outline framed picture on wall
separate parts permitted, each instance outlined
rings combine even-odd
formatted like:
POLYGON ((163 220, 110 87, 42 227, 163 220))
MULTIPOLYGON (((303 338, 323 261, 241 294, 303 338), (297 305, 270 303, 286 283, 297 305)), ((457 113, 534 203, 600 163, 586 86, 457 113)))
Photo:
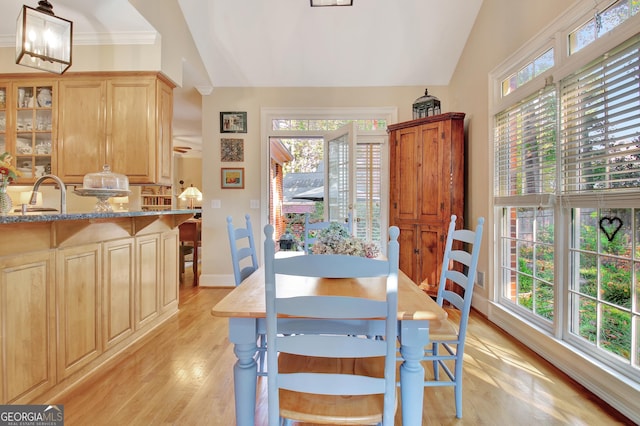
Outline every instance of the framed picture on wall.
POLYGON ((247 112, 220 112, 220 133, 247 133, 247 112))
POLYGON ((244 189, 244 168, 221 168, 221 188, 226 189, 244 189))
POLYGON ((243 139, 233 139, 221 138, 221 162, 240 162, 244 161, 244 148, 243 139))

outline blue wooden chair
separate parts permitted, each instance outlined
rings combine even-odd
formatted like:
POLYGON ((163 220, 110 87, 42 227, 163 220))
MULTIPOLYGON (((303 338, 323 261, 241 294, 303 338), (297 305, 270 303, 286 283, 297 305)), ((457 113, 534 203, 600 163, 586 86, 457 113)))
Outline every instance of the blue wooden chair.
MULTIPOLYGON (((251 223, 250 214, 245 214, 245 228, 233 228, 232 217, 228 216, 226 219, 235 284, 237 286, 259 268, 251 223)), ((262 376, 266 375, 265 369, 266 343, 266 330, 260 329, 258 336, 258 350, 256 362, 258 363, 258 375, 262 376)))
POLYGON ((322 255, 275 258, 275 244, 272 225, 266 225, 265 262, 268 380, 269 426, 278 426, 283 418, 285 422, 297 421, 315 423, 393 425, 396 406, 395 376, 396 371, 398 258, 399 248, 397 226, 389 229, 390 240, 386 260, 340 255, 322 255), (335 294, 290 297, 285 291, 278 289, 277 282, 282 275, 302 276, 299 286, 313 286, 318 283, 316 279, 382 277, 386 287, 386 300, 374 300, 363 297, 348 297, 335 294), (379 329, 382 339, 369 339, 359 333, 359 326, 341 333, 334 332, 315 334, 302 327, 298 333, 294 327, 296 323, 339 320, 346 321, 373 317, 385 325, 379 329), (277 316, 294 317, 294 322, 277 316))
POLYGON ((425 386, 433 387, 446 386, 454 386, 456 417, 462 418, 462 393, 463 359, 467 328, 477 269, 483 231, 484 218, 480 217, 477 222, 475 231, 462 229, 455 230, 457 216, 453 215, 449 226, 436 302, 447 310, 449 316, 447 321, 430 328, 430 335, 431 345, 425 352, 424 360, 433 362, 434 379, 425 381, 425 386), (463 291, 462 295, 458 294, 453 286, 447 289, 447 284, 456 283, 463 291), (441 368, 447 377, 443 380, 439 379, 441 368), (453 371, 445 362, 454 362, 453 371))
POLYGON ((245 216, 246 228, 233 228, 233 221, 231 216, 227 216, 227 227, 231 253, 233 267, 235 284, 237 286, 250 275, 259 268, 251 224, 250 216, 247 213, 245 216))
MULTIPOLYGON (((316 222, 310 222, 309 219, 310 215, 307 212, 305 215, 305 224, 303 236, 304 244, 304 249, 307 255, 312 253, 312 247, 314 243, 317 239, 317 232, 327 228, 332 223, 328 221, 316 222)), ((344 225, 349 233, 352 233, 352 214, 350 211, 348 217, 344 225)))

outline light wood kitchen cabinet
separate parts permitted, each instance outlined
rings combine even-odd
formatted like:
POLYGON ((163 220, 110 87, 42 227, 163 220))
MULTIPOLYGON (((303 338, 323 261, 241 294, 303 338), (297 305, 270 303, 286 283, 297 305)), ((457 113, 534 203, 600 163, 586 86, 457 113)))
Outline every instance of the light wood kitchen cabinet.
POLYGON ((447 113, 388 126, 390 150, 390 224, 400 227, 400 269, 430 294, 437 293, 438 283, 447 231, 451 215, 455 213, 458 217, 457 228, 463 227, 464 203, 464 113, 447 113))
POLYGON ((60 379, 67 377, 80 369, 99 356, 102 351, 101 322, 101 244, 87 244, 58 250, 56 271, 57 277, 57 303, 59 307, 58 350, 57 372, 60 379))
POLYGON ((156 84, 157 90, 157 100, 158 107, 156 110, 158 115, 156 119, 157 127, 157 138, 158 142, 157 146, 158 152, 156 156, 157 162, 156 166, 157 174, 156 183, 168 185, 172 185, 173 167, 173 134, 172 130, 173 114, 173 87, 165 82, 160 82, 156 84))
POLYGON ((106 95, 106 82, 101 79, 94 78, 92 79, 71 79, 60 82, 60 93, 58 145, 59 151, 57 169, 57 175, 66 183, 81 183, 85 174, 101 171, 106 160, 105 149, 106 113, 105 109, 106 95))
POLYGON ((26 403, 56 384, 55 366, 56 354, 55 291, 54 287, 55 255, 54 250, 44 250, 28 254, 0 257, 0 323, 2 327, 0 376, 2 381, 0 389, 0 400, 2 404, 26 403))
POLYGON ((176 313, 178 309, 179 279, 179 240, 178 225, 193 215, 180 213, 139 214, 134 212, 108 218, 98 217, 57 220, 29 221, 27 217, 0 217, 0 233, 5 244, 0 247, 0 374, 0 402, 25 404, 51 400, 90 374, 176 313), (16 219, 19 223, 2 223, 4 219, 16 219))
POLYGON ((7 97, 10 91, 9 86, 11 85, 7 82, 0 81, 0 153, 7 152, 7 134, 6 136, 7 128, 7 97))
POLYGON ((0 80, 0 153, 7 151, 14 157, 14 163, 21 175, 18 179, 18 184, 28 184, 34 182, 36 178, 51 172, 56 160, 56 148, 55 144, 57 127, 56 107, 57 99, 57 81, 46 79, 23 78, 18 80, 10 79, 0 80))
POLYGON ((161 254, 160 245, 160 239, 158 235, 153 234, 139 237, 136 240, 136 252, 137 266, 136 273, 137 277, 136 282, 136 310, 135 315, 136 327, 142 327, 145 323, 150 321, 159 314, 159 292, 158 283, 160 283, 160 258, 161 254))
POLYGON ((127 175, 131 184, 171 184, 171 153, 172 85, 156 73, 119 73, 119 75, 74 77, 61 81, 59 101, 60 133, 58 141, 61 154, 57 164, 58 175, 67 183, 81 183, 85 174, 102 170, 103 164, 108 164, 112 171, 127 175))
POLYGON ((161 303, 160 307, 162 311, 173 310, 178 307, 179 289, 175 284, 179 279, 179 266, 170 259, 175 259, 179 257, 179 233, 177 229, 166 233, 161 236, 161 247, 162 251, 161 260, 161 268, 162 266, 160 293, 161 297, 161 303))
POLYGON ((102 272, 103 291, 102 300, 103 347, 107 350, 129 336, 134 333, 134 291, 135 287, 134 252, 135 238, 126 238, 103 243, 102 251, 103 255, 102 272))

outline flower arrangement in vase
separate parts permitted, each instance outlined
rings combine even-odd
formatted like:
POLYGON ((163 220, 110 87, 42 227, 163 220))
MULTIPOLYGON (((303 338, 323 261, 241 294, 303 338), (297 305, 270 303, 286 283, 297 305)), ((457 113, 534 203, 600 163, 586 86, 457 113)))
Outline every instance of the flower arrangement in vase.
POLYGON ((6 214, 10 212, 13 205, 7 190, 8 185, 16 180, 21 174, 12 163, 13 157, 7 152, 0 154, 0 214, 6 214))
POLYGON ((313 254, 340 254, 364 257, 373 258, 378 256, 379 252, 379 248, 374 242, 366 242, 349 234, 347 230, 344 226, 337 222, 332 222, 328 227, 318 232, 317 236, 312 248, 313 254))

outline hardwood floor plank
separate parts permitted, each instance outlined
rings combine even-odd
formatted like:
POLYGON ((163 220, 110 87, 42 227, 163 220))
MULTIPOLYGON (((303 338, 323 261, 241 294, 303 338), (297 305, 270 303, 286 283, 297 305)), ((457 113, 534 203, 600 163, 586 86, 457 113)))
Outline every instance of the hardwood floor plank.
MULTIPOLYGON (((210 425, 230 426, 235 424, 232 365, 236 362, 232 347, 227 338, 227 320, 210 316, 210 308, 228 293, 229 289, 193 288, 187 272, 180 293, 180 312, 144 339, 139 346, 108 369, 98 374, 50 403, 65 404, 65 426, 106 425, 210 425)), ((611 425, 632 423, 554 367, 476 313, 472 311, 466 348, 463 399, 463 420, 456 419, 452 388, 426 388, 424 394, 423 425, 611 425)), ((266 379, 260 378, 258 382, 258 398, 256 412, 256 426, 266 425, 266 379)), ((395 424, 401 426, 401 415, 398 411, 395 424)))

